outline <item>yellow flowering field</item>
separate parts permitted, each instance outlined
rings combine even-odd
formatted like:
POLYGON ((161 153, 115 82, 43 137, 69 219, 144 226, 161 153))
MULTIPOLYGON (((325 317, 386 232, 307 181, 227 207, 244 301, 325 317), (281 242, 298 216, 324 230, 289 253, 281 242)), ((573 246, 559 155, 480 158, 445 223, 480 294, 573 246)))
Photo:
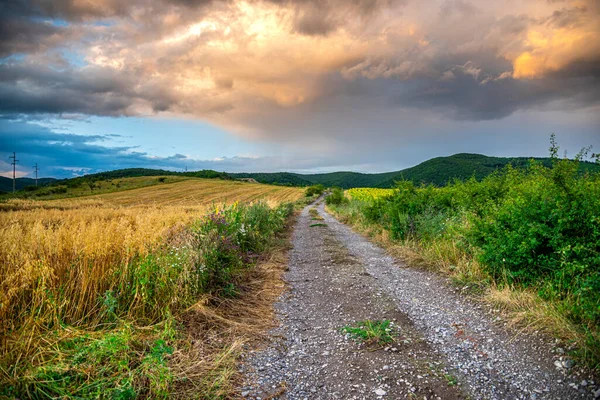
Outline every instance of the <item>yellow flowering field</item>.
POLYGON ((355 199, 361 201, 367 201, 388 196, 393 195, 396 189, 365 188, 353 188, 348 190, 347 189, 347 194, 350 198, 355 199))

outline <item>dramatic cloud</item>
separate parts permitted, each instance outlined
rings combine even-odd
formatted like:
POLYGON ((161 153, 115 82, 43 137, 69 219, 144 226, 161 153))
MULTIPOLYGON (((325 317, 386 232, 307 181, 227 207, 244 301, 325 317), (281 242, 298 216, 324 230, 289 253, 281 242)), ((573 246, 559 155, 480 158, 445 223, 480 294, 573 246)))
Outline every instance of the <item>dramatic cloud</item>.
POLYGON ((495 2, 484 0, 184 0, 80 1, 13 0, 5 4, 0 20, 0 113, 4 118, 71 115, 120 116, 177 116, 208 121, 244 137, 276 143, 312 142, 315 149, 337 149, 339 156, 366 134, 375 142, 409 140, 438 126, 503 119, 518 113, 557 110, 580 113, 589 125, 598 123, 593 111, 600 103, 600 3, 595 0, 542 1, 538 0, 495 2))

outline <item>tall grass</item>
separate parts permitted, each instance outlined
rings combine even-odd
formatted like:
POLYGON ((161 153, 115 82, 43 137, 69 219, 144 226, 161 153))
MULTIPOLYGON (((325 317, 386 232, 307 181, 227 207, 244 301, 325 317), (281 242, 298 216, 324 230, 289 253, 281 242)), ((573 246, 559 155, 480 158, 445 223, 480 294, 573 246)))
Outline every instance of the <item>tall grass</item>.
POLYGON ((4 204, 0 219, 0 395, 36 398, 62 397, 83 398, 93 397, 130 398, 137 396, 168 397, 171 387, 177 379, 169 365, 181 334, 181 314, 207 295, 213 299, 238 297, 241 276, 273 242, 276 233, 282 230, 291 208, 285 204, 271 209, 266 203, 214 207, 153 206, 119 207, 91 201, 52 207, 46 203, 16 202, 4 204))

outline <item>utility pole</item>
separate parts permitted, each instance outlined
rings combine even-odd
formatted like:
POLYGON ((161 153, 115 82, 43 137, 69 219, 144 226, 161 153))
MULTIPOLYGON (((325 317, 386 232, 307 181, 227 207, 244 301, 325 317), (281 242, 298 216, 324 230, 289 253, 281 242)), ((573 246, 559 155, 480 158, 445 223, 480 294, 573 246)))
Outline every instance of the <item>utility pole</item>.
POLYGON ((16 154, 17 153, 13 152, 13 156, 9 157, 9 159, 12 159, 11 165, 13 166, 13 194, 15 193, 16 189, 16 165, 19 160, 16 159, 16 154))
POLYGON ((38 185, 38 172, 39 170, 37 162, 34 167, 35 175, 35 184, 37 188, 38 185))

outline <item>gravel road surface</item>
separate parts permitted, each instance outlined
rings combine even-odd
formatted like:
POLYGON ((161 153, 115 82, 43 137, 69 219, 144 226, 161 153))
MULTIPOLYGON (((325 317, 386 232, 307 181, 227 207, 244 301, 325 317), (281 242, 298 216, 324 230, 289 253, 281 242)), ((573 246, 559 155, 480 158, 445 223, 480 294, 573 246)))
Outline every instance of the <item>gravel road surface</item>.
POLYGON ((600 398, 599 384, 586 375, 557 347, 540 336, 507 332, 501 319, 489 308, 460 295, 447 280, 431 272, 410 268, 386 254, 383 250, 324 211, 322 203, 317 208, 322 220, 310 215, 308 206, 299 216, 292 238, 293 247, 286 279, 289 289, 275 306, 281 325, 272 331, 269 345, 247 355, 241 368, 247 379, 240 396, 255 399, 400 399, 407 398, 430 399, 571 399, 600 398), (388 345, 366 345, 349 338, 341 328, 366 320, 391 320, 396 341, 388 345))

